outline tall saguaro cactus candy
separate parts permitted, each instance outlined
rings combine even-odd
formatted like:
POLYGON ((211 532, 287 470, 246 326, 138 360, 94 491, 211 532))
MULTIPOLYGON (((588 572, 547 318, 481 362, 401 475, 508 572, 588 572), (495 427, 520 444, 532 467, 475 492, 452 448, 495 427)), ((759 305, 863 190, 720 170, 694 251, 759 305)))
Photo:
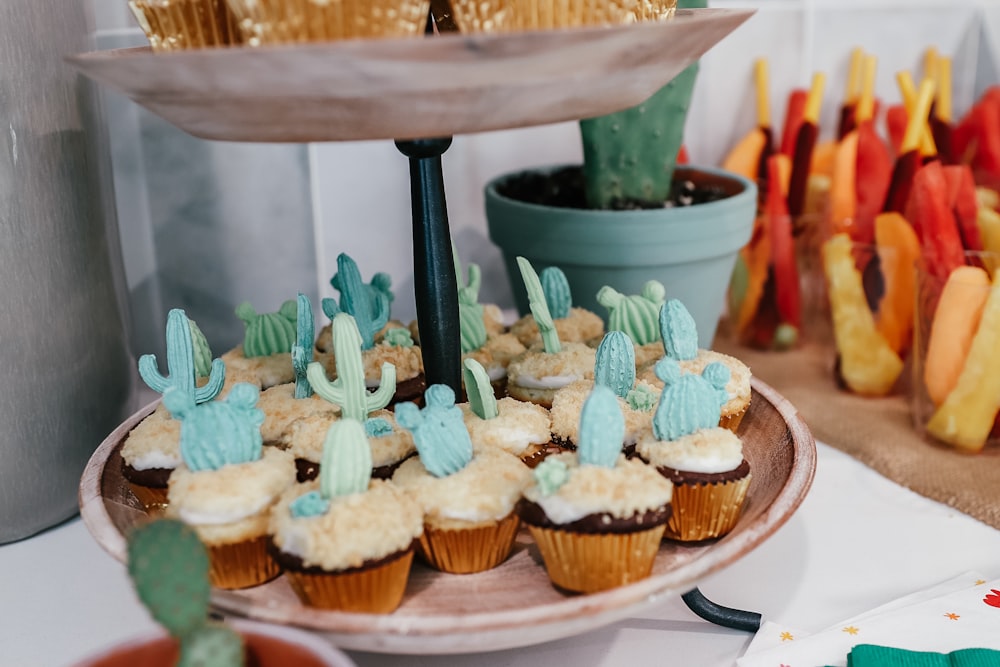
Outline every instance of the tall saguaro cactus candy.
POLYGON ((411 431, 422 463, 429 472, 436 477, 444 477, 463 469, 472 459, 473 452, 471 439, 465 425, 462 410, 455 405, 455 393, 447 384, 430 385, 425 394, 425 406, 422 410, 412 403, 401 403, 396 408, 396 417, 398 424, 411 431))
POLYGON ((248 358, 269 356, 274 354, 290 352, 295 340, 295 328, 297 304, 295 300, 286 300, 275 313, 258 313, 249 302, 243 302, 237 307, 235 313, 245 324, 243 350, 244 356, 248 358))
POLYGON ((655 368, 656 375, 665 385, 656 411, 653 418, 653 429, 655 437, 662 441, 674 440, 702 429, 718 427, 722 405, 725 401, 725 386, 729 378, 729 370, 719 362, 708 364, 701 375, 690 373, 682 373, 679 363, 670 357, 666 357, 658 362, 655 368))
MULTIPOLYGON (((581 120, 580 125, 584 155, 584 173, 588 207, 596 209, 613 208, 618 201, 641 202, 652 207, 662 206, 669 196, 677 156, 682 144, 684 128, 699 67, 696 61, 646 101, 632 108, 601 117, 581 120)), ((707 0, 678 0, 677 9, 703 8, 707 6, 707 0)))
POLYGON ((194 345, 193 324, 182 309, 172 309, 168 314, 166 329, 167 363, 168 375, 164 376, 159 372, 155 355, 149 354, 143 355, 138 362, 138 370, 143 381, 152 389, 162 394, 171 388, 183 394, 186 403, 193 405, 210 401, 220 393, 224 382, 225 374, 224 362, 220 359, 212 360, 207 384, 201 387, 197 387, 196 355, 194 345))
POLYGON ((295 398, 300 399, 309 398, 314 393, 307 379, 307 368, 313 360, 313 353, 315 337, 315 329, 312 305, 308 298, 300 292, 297 296, 297 312, 296 341, 291 350, 293 368, 295 376, 295 398))
POLYGON ((244 644, 239 634, 222 624, 208 620, 210 593, 208 553, 193 529, 176 520, 161 519, 136 527, 128 537, 128 570, 139 598, 157 622, 180 642, 179 667, 211 666, 218 667, 241 667, 244 663, 244 644))
POLYGON ((383 363, 379 387, 373 392, 367 392, 361 348, 362 344, 360 333, 353 317, 345 313, 338 313, 333 318, 332 329, 337 379, 332 382, 327 378, 323 365, 315 361, 309 364, 306 377, 314 390, 322 398, 341 407, 341 417, 364 422, 369 413, 387 406, 396 392, 396 369, 391 363, 383 363))
POLYGON ((344 419, 333 423, 328 430, 324 443, 319 475, 321 489, 304 494, 291 503, 290 510, 294 517, 310 517, 325 514, 333 498, 361 493, 367 490, 371 480, 372 464, 371 451, 366 434, 366 427, 354 419, 344 419))
POLYGON ((468 265, 468 281, 463 285, 463 274, 460 259, 456 249, 453 244, 452 249, 456 275, 458 282, 458 299, 461 345, 462 354, 480 349, 487 342, 487 333, 483 317, 484 313, 483 306, 478 303, 479 292, 481 285, 481 270, 477 264, 472 263, 468 265))
POLYGON ((346 253, 341 253, 337 259, 338 272, 331 279, 331 284, 340 294, 340 302, 328 297, 322 300, 321 307, 324 313, 332 319, 339 313, 343 312, 352 316, 360 333, 363 349, 370 349, 374 346, 375 336, 389 321, 391 303, 393 296, 391 289, 391 278, 386 273, 376 273, 369 284, 364 284, 357 263, 346 253))
POLYGON ((516 260, 528 294, 530 310, 541 335, 545 352, 552 354, 562 351, 559 339, 540 279, 531 264, 526 258, 519 256, 516 260))
POLYGON ((659 281, 651 280, 644 285, 641 295, 625 295, 608 286, 601 287, 596 296, 598 303, 608 309, 608 330, 624 331, 637 345, 645 345, 660 340, 659 314, 665 300, 665 288, 659 281))

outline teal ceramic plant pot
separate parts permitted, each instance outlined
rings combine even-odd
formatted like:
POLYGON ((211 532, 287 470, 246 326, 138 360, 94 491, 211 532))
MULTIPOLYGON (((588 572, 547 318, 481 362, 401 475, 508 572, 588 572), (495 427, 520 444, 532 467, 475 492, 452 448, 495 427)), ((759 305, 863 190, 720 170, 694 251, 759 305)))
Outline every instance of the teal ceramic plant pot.
MULTIPOLYGON (((573 209, 527 203, 501 195, 497 188, 518 174, 505 174, 489 182, 485 189, 485 205, 490 239, 501 249, 520 313, 528 312, 527 296, 516 263, 516 256, 525 256, 539 272, 552 264, 563 269, 571 287, 574 305, 589 309, 606 318, 608 312, 596 302, 596 293, 606 284, 625 294, 639 294, 647 281, 654 278, 664 284, 668 298, 679 298, 689 309, 698 327, 700 347, 710 348, 723 309, 727 288, 738 251, 750 240, 757 204, 757 187, 752 181, 730 172, 706 167, 678 167, 675 178, 693 181, 696 186, 715 186, 730 196, 709 203, 663 209, 618 211, 573 209)), ((534 171, 551 172, 562 167, 550 167, 534 171)))

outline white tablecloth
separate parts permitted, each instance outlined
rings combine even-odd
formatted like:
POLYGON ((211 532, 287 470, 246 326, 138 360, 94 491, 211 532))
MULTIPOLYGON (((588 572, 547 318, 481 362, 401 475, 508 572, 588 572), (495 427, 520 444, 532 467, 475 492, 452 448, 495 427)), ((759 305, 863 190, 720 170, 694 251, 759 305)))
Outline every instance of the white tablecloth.
MULTIPOLYGON (((699 584, 705 595, 718 604, 761 612, 766 619, 812 632, 906 594, 972 569, 992 579, 1000 577, 1000 531, 894 484, 832 448, 820 443, 815 483, 801 507, 777 533, 746 557, 699 584)), ((117 641, 155 628, 135 597, 124 569, 99 548, 78 518, 41 534, 17 543, 0 546, 0 665, 7 667, 60 667, 117 641)), ((391 665, 434 666, 525 667, 546 664, 572 664, 579 667, 662 664, 730 667, 741 656, 752 636, 719 627, 695 617, 678 597, 638 617, 577 637, 509 651, 475 655, 407 657, 351 652, 360 667, 391 665)))

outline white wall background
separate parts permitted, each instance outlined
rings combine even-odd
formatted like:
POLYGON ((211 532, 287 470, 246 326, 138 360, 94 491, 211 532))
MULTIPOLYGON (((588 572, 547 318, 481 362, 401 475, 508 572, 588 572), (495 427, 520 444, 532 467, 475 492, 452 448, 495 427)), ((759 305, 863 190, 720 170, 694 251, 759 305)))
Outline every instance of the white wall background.
MULTIPOLYGON (((157 351, 162 339, 162 321, 167 309, 181 304, 201 323, 214 347, 226 348, 239 339, 243 327, 231 312, 238 302, 249 299, 260 310, 276 310, 282 300, 301 290, 315 299, 335 294, 328 283, 340 251, 354 256, 366 278, 378 270, 391 273, 396 288, 395 317, 413 318, 408 165, 390 141, 293 145, 218 144, 190 138, 115 95, 107 95, 119 215, 134 310, 137 352, 157 351)), ((910 69, 918 78, 924 49, 931 46, 954 58, 955 111, 962 114, 982 88, 997 81, 1000 0, 712 0, 713 7, 755 7, 758 13, 704 57, 685 138, 694 163, 718 164, 728 147, 754 123, 752 64, 757 57, 769 58, 774 122, 782 121, 786 93, 794 86, 807 87, 813 71, 824 71, 829 79, 821 123, 823 134, 832 134, 852 48, 858 45, 879 58, 877 93, 886 104, 899 100, 893 76, 899 69, 910 69)), ((444 158, 446 191, 453 235, 464 260, 478 262, 484 269, 483 298, 511 307, 513 301, 499 254, 487 237, 481 189, 490 178, 517 168, 577 161, 581 155, 575 122, 548 126, 457 137, 444 158)), ((98 49, 145 43, 122 0, 93 0, 98 49)))

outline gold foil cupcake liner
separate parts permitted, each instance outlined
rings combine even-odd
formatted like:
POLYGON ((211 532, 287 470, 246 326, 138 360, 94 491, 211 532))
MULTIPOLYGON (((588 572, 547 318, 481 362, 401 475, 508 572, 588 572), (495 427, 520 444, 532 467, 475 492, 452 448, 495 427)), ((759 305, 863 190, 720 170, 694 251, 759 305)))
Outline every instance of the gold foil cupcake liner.
POLYGON ((725 535, 734 528, 740 516, 752 475, 748 475, 742 479, 712 484, 674 484, 672 503, 672 514, 667 526, 665 537, 680 541, 697 541, 715 538, 725 535))
POLYGON ((153 51, 160 52, 233 45, 242 42, 241 33, 235 17, 225 0, 130 0, 128 4, 139 25, 149 40, 153 51))
POLYGON ((519 519, 515 513, 496 523, 465 529, 438 529, 426 524, 424 531, 418 542, 418 550, 421 556, 431 567, 444 572, 459 574, 473 573, 488 570, 502 563, 508 557, 516 537, 519 525, 519 519))
POLYGON ((413 549, 409 549, 389 561, 373 567, 342 573, 332 573, 315 574, 290 570, 285 573, 290 585, 305 605, 319 608, 362 613, 389 613, 395 610, 401 602, 405 591, 414 554, 413 549))
POLYGON ((749 402, 747 405, 737 412, 726 414, 721 414, 719 422, 719 426, 736 433, 743 419, 749 408, 749 402))
POLYGON ((256 586, 267 582, 281 574, 281 568, 268 552, 269 538, 265 535, 253 539, 229 544, 207 545, 210 559, 209 576, 213 586, 226 589, 240 589, 256 586))
POLYGON ((164 512, 168 504, 168 487, 153 487, 145 486, 131 482, 127 482, 130 490, 137 499, 142 505, 150 516, 158 516, 164 512))
POLYGON ((461 32, 471 33, 570 28, 617 25, 641 21, 662 20, 670 17, 675 13, 676 0, 451 0, 455 20, 461 32))
POLYGON ((558 588, 581 593, 592 593, 625 585, 645 578, 650 575, 666 526, 661 525, 646 530, 628 533, 588 534, 529 525, 529 531, 537 544, 550 579, 558 588))
POLYGON ((423 35, 431 0, 341 0, 321 3, 314 0, 228 0, 250 45, 290 43, 318 42, 344 39, 419 36, 423 35))

